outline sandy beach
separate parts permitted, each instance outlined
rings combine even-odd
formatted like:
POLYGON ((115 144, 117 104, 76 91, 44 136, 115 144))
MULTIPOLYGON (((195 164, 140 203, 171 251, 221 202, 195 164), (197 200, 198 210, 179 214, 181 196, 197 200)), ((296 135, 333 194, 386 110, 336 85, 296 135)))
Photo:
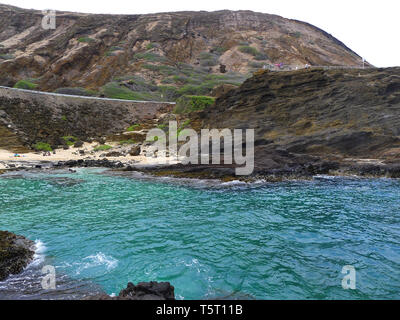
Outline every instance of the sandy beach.
POLYGON ((77 148, 72 147, 67 150, 61 149, 56 149, 54 155, 52 151, 49 156, 45 156, 43 152, 33 152, 21 154, 16 154, 9 151, 0 149, 0 170, 9 169, 11 164, 14 167, 34 166, 36 164, 47 162, 52 162, 56 163, 60 161, 77 160, 99 160, 106 159, 110 161, 118 161, 127 165, 147 165, 170 164, 175 164, 179 162, 177 160, 161 155, 156 156, 158 157, 146 156, 143 153, 138 156, 132 156, 128 155, 115 157, 105 156, 105 154, 113 151, 117 151, 118 145, 109 143, 114 148, 107 151, 100 151, 94 152, 93 149, 99 144, 95 143, 84 143, 83 147, 77 148), (83 150, 85 154, 80 154, 79 150, 83 150))

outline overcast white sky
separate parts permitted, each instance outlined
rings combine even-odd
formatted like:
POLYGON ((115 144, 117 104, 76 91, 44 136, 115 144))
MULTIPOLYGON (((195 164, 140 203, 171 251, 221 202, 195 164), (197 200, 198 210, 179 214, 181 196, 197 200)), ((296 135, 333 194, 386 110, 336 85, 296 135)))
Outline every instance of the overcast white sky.
POLYGON ((266 13, 277 14, 287 18, 291 18, 308 22, 330 33, 375 66, 383 67, 392 66, 400 66, 400 0, 335 0, 331 1, 315 0, 222 0, 166 0, 156 1, 146 0, 142 1, 126 0, 69 0, 65 1, 45 0, 28 1, 24 0, 0 0, 0 3, 26 8, 43 9, 50 9, 79 12, 98 13, 131 14, 175 11, 200 10, 212 11, 225 9, 236 10, 249 10, 266 13))

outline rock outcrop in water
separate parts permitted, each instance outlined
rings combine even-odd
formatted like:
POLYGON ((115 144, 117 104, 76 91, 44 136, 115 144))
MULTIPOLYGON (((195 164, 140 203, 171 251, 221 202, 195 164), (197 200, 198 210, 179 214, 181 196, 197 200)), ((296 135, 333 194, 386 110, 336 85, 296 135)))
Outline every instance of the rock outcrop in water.
POLYGON ((135 285, 132 283, 128 283, 127 288, 122 290, 117 297, 113 297, 106 295, 92 296, 87 299, 94 300, 175 300, 174 287, 168 282, 142 282, 135 285))
POLYGON ((34 242, 25 238, 6 231, 0 231, 0 281, 5 280, 9 275, 13 274, 17 274, 23 271, 24 268, 32 261, 34 254, 34 242))

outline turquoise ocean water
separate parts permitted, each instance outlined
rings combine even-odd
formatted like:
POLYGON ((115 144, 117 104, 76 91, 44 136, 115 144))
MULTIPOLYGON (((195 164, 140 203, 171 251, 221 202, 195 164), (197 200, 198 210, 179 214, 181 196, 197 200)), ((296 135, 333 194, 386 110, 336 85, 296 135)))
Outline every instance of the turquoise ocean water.
MULTIPOLYGON (((47 264, 55 265, 57 272, 76 282, 90 282, 110 294, 119 292, 129 282, 152 281, 169 281, 174 285, 177 299, 209 299, 213 298, 256 299, 400 299, 400 181, 385 179, 368 179, 322 177, 311 181, 297 181, 277 183, 237 184, 209 184, 199 181, 189 184, 112 175, 101 169, 78 169, 77 173, 63 172, 20 172, 0 176, 0 230, 8 230, 37 241, 47 264), (350 264, 356 269, 356 290, 342 289, 342 267, 350 264)), ((6 281, 0 284, 0 297, 6 297, 12 285, 6 281)))

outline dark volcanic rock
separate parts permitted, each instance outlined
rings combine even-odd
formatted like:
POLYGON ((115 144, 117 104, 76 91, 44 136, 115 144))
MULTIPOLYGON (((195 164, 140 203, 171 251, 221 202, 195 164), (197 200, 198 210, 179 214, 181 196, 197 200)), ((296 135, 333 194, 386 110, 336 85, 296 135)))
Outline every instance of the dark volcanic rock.
POLYGON ((133 156, 139 156, 141 152, 141 148, 138 144, 137 146, 132 147, 129 152, 130 155, 133 156))
POLYGON ((107 157, 120 157, 125 155, 120 152, 116 151, 111 151, 113 152, 110 152, 104 155, 107 157))
POLYGON ((9 275, 13 274, 17 274, 23 271, 24 268, 31 262, 34 255, 34 242, 25 238, 6 231, 0 231, 0 281, 6 279, 9 275))
POLYGON ((74 146, 75 148, 79 148, 83 146, 83 142, 82 141, 79 141, 75 142, 74 146))
POLYGON ((119 295, 119 297, 124 298, 131 300, 175 300, 174 289, 173 285, 172 287, 169 282, 151 282, 147 283, 145 282, 141 282, 135 286, 133 283, 128 283, 127 288, 122 290, 119 295))
POLYGON ((116 297, 112 297, 107 295, 103 295, 88 297, 88 299, 93 300, 175 300, 174 287, 168 282, 141 282, 136 285, 136 287, 133 283, 129 283, 126 289, 121 290, 120 294, 116 297))

